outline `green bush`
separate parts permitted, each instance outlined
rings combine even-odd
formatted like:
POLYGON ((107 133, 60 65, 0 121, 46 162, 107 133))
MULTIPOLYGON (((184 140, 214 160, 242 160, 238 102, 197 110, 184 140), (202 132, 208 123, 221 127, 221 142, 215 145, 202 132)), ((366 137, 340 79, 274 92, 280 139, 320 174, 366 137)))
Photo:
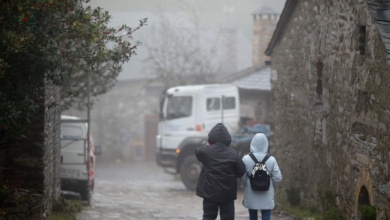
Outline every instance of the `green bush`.
POLYGON ((360 219, 363 220, 376 220, 376 210, 375 206, 363 205, 364 206, 360 206, 360 219))
POLYGON ((347 219, 340 211, 337 207, 333 207, 328 209, 324 212, 324 219, 341 220, 347 219))
POLYGON ((339 209, 336 203, 336 195, 334 192, 330 191, 326 191, 322 193, 320 193, 320 200, 323 218, 325 219, 340 220, 346 219, 346 218, 339 209))
POLYGON ((82 209, 82 202, 77 200, 71 200, 61 197, 59 201, 55 202, 53 205, 52 212, 49 216, 48 219, 53 220, 77 220, 76 216, 82 209))
MULTIPOLYGON (((0 201, 4 201, 9 194, 10 194, 10 190, 5 186, 1 186, 3 187, 0 187, 0 201)), ((0 204, 1 206, 1 202, 0 204)))
POLYGON ((336 202, 336 197, 335 193, 334 193, 330 191, 326 191, 322 193, 320 193, 320 199, 321 205, 323 210, 327 210, 333 207, 335 207, 337 206, 335 200, 336 202))

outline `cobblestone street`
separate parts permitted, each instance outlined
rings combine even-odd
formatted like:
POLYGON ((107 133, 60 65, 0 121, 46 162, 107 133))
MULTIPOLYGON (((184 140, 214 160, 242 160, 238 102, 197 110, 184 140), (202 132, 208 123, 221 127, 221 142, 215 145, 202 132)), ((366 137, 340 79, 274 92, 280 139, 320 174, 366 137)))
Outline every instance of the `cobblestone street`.
MULTIPOLYGON (((95 191, 92 197, 91 206, 85 206, 83 210, 78 216, 78 220, 103 220, 113 219, 130 220, 143 219, 147 220, 155 219, 184 220, 201 219, 202 215, 202 199, 196 196, 195 192, 186 190, 181 181, 169 174, 164 173, 162 169, 156 165, 154 161, 136 161, 131 163, 98 164, 95 182, 95 191)), ((249 219, 247 211, 241 204, 242 196, 242 192, 239 191, 235 206, 236 216, 237 220, 249 219)), ((272 219, 289 220, 294 218, 275 216, 272 219)))

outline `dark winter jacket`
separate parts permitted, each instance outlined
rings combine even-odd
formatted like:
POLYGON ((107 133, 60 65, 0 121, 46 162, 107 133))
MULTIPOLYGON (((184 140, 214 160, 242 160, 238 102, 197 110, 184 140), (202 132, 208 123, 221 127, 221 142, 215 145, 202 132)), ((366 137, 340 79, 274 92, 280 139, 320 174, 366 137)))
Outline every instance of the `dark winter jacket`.
POLYGON ((208 135, 209 139, 209 146, 201 146, 196 149, 195 153, 197 158, 203 165, 198 181, 196 192, 196 195, 215 202, 227 202, 235 200, 237 197, 237 178, 242 177, 245 172, 245 166, 240 158, 239 158, 235 149, 229 146, 231 142, 231 137, 225 126, 220 122, 211 129, 208 135))

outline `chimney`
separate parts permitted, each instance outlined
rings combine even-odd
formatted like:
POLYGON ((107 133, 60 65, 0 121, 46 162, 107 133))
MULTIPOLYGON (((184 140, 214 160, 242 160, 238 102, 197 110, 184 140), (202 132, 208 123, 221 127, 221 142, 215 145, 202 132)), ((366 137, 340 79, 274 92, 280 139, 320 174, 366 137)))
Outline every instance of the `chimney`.
POLYGON ((272 37, 274 31, 276 27, 280 14, 273 9, 267 6, 263 6, 263 7, 259 9, 252 13, 253 19, 253 48, 252 61, 253 65, 262 64, 271 59, 263 53, 265 51, 272 37))

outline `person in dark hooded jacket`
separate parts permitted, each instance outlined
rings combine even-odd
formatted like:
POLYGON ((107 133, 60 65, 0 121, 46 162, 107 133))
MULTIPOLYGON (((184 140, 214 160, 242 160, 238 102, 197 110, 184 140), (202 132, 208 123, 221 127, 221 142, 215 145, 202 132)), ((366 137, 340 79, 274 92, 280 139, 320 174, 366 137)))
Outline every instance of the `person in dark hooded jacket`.
POLYGON ((230 147, 231 141, 231 137, 227 129, 222 123, 217 123, 211 130, 208 135, 208 145, 198 147, 195 152, 197 158, 203 165, 198 181, 196 190, 196 194, 203 199, 203 220, 213 220, 217 218, 219 212, 221 220, 234 220, 234 201, 237 197, 237 178, 241 178, 245 172, 245 166, 242 160, 238 156, 234 148, 230 147))

